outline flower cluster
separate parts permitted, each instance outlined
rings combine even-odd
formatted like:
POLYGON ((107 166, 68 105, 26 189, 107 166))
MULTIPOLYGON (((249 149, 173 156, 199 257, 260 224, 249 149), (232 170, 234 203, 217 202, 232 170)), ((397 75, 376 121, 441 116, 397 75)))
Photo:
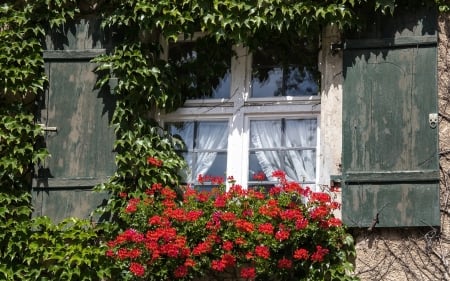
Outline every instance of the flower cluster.
MULTIPOLYGON (((171 187, 155 184, 138 197, 122 200, 128 200, 122 216, 131 227, 121 233, 113 240, 108 243, 107 256, 127 266, 129 274, 135 279, 144 278, 148 280, 188 280, 205 274, 209 271, 218 274, 237 274, 236 278, 251 280, 277 277, 277 280, 284 280, 291 276, 305 276, 319 280, 325 276, 339 275, 345 281, 346 271, 351 267, 347 259, 352 252, 352 242, 339 220, 331 214, 340 205, 333 202, 329 194, 320 192, 313 192, 297 183, 287 181, 282 171, 276 171, 272 176, 277 177, 280 183, 267 192, 255 189, 244 189, 229 177, 229 188, 226 192, 224 182, 217 182, 219 191, 213 193, 201 192, 186 187, 181 201, 171 187)), ((203 180, 217 179, 204 176, 203 180)))

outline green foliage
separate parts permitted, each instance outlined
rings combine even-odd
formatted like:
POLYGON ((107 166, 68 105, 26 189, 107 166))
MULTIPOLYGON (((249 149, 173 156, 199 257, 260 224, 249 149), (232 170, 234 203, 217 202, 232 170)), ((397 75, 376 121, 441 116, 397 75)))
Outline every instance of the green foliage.
POLYGON ((30 219, 29 215, 30 209, 23 206, 21 210, 21 217, 16 216, 18 211, 13 212, 0 210, 0 215, 5 216, 14 215, 16 219, 8 219, 0 225, 0 246, 1 252, 0 279, 5 281, 14 280, 104 280, 111 277, 114 267, 104 256, 105 246, 101 244, 100 239, 99 229, 92 226, 89 221, 74 219, 68 219, 58 224, 52 223, 49 218, 41 217, 30 219))
POLYGON ((11 189, 18 188, 26 190, 29 183, 29 177, 32 170, 31 162, 37 163, 42 160, 47 156, 47 152, 43 149, 35 148, 35 144, 37 140, 41 135, 42 131, 38 125, 34 124, 32 115, 23 111, 23 106, 19 104, 11 104, 7 107, 4 106, 0 107, 0 191, 7 192, 11 189))

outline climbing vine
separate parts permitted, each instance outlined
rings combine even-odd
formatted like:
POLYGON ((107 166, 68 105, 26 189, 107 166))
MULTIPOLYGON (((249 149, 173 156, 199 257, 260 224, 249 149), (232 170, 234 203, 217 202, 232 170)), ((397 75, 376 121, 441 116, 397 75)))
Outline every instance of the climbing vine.
MULTIPOLYGON (((384 13, 392 12, 395 8, 395 0, 366 1, 362 0, 318 0, 311 1, 267 0, 213 0, 162 0, 158 1, 138 0, 19 0, 5 0, 0 5, 0 235, 0 280, 38 280, 64 278, 68 280, 98 280, 111 276, 112 265, 103 259, 101 239, 118 231, 120 224, 93 227, 88 221, 70 220, 57 225, 43 218, 30 219, 32 210, 29 188, 34 171, 32 165, 44 160, 48 152, 37 145, 43 130, 35 123, 36 102, 45 89, 47 81, 44 70, 43 48, 46 32, 78 18, 95 15, 103 18, 103 27, 113 33, 116 44, 110 54, 97 57, 94 62, 98 63, 98 87, 109 87, 118 100, 112 121, 117 139, 115 144, 117 171, 113 177, 98 188, 111 193, 109 205, 102 211, 109 211, 115 220, 114 213, 123 206, 118 194, 143 192, 149 183, 163 183, 176 186, 180 181, 177 172, 186 165, 174 149, 178 142, 169 136, 158 125, 153 115, 157 108, 166 111, 174 110, 183 104, 186 98, 207 93, 207 85, 197 91, 190 89, 191 81, 180 81, 177 67, 163 59, 166 51, 161 43, 177 41, 180 33, 188 37, 199 31, 207 35, 202 40, 195 42, 199 47, 207 41, 207 46, 216 46, 209 51, 220 51, 224 45, 243 44, 252 48, 272 39, 271 34, 303 37, 316 36, 324 26, 332 24, 344 29, 357 26, 359 18, 354 9, 355 5, 373 5, 374 9, 384 13), (147 157, 161 161, 161 166, 144 165, 147 157), (87 270, 94 267, 99 270, 87 270)), ((428 0, 437 5, 441 12, 450 12, 450 6, 446 0, 428 0)), ((216 71, 221 65, 210 65, 212 72, 216 71)))

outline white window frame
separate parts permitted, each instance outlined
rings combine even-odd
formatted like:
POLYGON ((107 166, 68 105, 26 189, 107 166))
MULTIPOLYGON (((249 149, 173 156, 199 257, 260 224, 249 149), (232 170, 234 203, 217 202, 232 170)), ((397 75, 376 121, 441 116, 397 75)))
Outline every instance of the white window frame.
POLYGON ((228 140, 226 176, 231 176, 246 189, 248 184, 249 152, 249 128, 250 120, 292 118, 298 119, 307 118, 317 118, 316 169, 316 185, 320 174, 320 164, 319 160, 320 150, 320 105, 321 101, 320 93, 316 96, 306 96, 296 97, 290 96, 255 98, 251 98, 252 57, 247 48, 240 46, 233 46, 237 56, 232 58, 231 67, 231 90, 229 99, 215 99, 187 100, 184 106, 171 113, 159 113, 159 121, 162 125, 166 122, 221 120, 228 120, 229 135, 228 140))

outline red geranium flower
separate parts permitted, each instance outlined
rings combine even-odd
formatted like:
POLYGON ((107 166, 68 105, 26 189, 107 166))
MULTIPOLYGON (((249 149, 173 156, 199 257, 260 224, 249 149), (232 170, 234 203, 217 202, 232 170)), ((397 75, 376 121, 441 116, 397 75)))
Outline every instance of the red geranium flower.
POLYGON ((145 267, 139 263, 133 262, 130 265, 129 269, 135 276, 140 277, 144 276, 145 272, 145 267))
POLYGON ((270 256, 270 251, 268 247, 263 245, 259 246, 256 246, 255 248, 255 252, 256 256, 266 259, 268 259, 270 256))
POLYGON ((251 279, 256 277, 256 271, 254 267, 248 267, 246 268, 242 268, 241 271, 240 276, 243 278, 251 279))
POLYGON ((284 257, 278 261, 277 266, 278 268, 283 269, 288 269, 292 267, 292 261, 284 257))
POLYGON ((147 163, 154 166, 159 167, 161 167, 163 165, 163 161, 158 159, 154 157, 148 157, 147 159, 147 163))
POLYGON ((324 260, 324 256, 329 253, 329 250, 325 248, 321 247, 323 246, 318 245, 317 247, 316 245, 316 250, 311 256, 311 260, 314 262, 322 262, 324 260))
POLYGON ((295 250, 294 253, 293 257, 294 259, 305 260, 307 259, 309 254, 307 250, 302 248, 295 250))

